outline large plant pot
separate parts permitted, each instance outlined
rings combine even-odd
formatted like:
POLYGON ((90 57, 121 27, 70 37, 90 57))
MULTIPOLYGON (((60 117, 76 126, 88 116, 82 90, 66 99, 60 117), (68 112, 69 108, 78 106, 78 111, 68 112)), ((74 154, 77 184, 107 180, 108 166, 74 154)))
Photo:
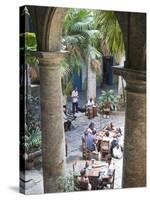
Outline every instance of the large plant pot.
POLYGON ((103 114, 107 115, 111 115, 110 114, 111 109, 109 108, 104 108, 103 110, 103 114))

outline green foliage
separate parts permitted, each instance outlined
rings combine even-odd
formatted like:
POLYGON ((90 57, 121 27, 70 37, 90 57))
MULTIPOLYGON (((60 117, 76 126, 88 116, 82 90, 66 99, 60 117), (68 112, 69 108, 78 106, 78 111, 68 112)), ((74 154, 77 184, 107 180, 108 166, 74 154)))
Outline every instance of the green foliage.
POLYGON ((71 78, 68 83, 67 81, 67 83, 65 89, 66 90, 64 90, 66 95, 69 96, 70 96, 71 92, 73 89, 73 84, 71 78))
POLYGON ((101 60, 102 55, 101 54, 96 47, 96 46, 98 42, 98 30, 94 29, 94 25, 93 20, 94 22, 94 16, 92 11, 83 9, 70 9, 67 14, 65 18, 64 29, 64 44, 66 47, 69 52, 70 50, 70 64, 76 67, 79 74, 80 70, 83 65, 81 64, 82 62, 87 63, 87 59, 89 55, 93 58, 91 59, 96 59, 101 60))
POLYGON ((62 89, 63 94, 68 95, 66 96, 70 96, 70 94, 73 88, 73 86, 71 78, 71 69, 70 65, 69 65, 67 60, 66 59, 62 59, 64 60, 61 60, 59 64, 61 73, 61 77, 62 89))
POLYGON ((118 102, 117 97, 114 93, 114 90, 105 90, 107 91, 102 90, 101 94, 98 100, 99 107, 102 108, 107 105, 110 105, 110 108, 113 110, 117 103, 118 102))
POLYGON ((38 121, 34 119, 33 118, 31 111, 31 107, 37 105, 39 105, 39 99, 38 97, 34 97, 31 95, 27 95, 27 103, 26 118, 25 127, 25 131, 24 135, 20 138, 21 145, 27 154, 30 153, 36 149, 42 148, 41 147, 41 140, 42 142, 41 135, 41 130, 39 121, 38 121))
POLYGON ((70 65, 68 63, 66 59, 62 59, 59 64, 60 68, 61 76, 62 79, 64 79, 65 75, 68 76, 70 75, 71 71, 70 65))
POLYGON ((26 124, 25 129, 24 143, 25 151, 29 153, 30 152, 34 149, 36 148, 40 148, 41 146, 41 131, 37 123, 36 123, 32 121, 32 123, 31 121, 28 127, 26 124))
POLYGON ((37 49, 36 37, 35 33, 27 32, 25 34, 25 50, 28 51, 36 51, 37 49))
POLYGON ((107 49, 108 53, 109 54, 114 55, 118 62, 119 58, 124 55, 124 46, 123 35, 117 18, 114 12, 112 11, 97 11, 95 21, 95 27, 99 29, 100 31, 99 37, 101 41, 101 44, 102 50, 107 49))
POLYGON ((36 37, 35 33, 27 32, 25 33, 20 34, 20 50, 24 52, 25 54, 25 63, 33 66, 37 66, 38 62, 38 60, 36 56, 35 57, 34 53, 37 49, 37 46, 36 37))
POLYGON ((57 182, 58 187, 58 191, 65 192, 70 192, 74 191, 74 180, 73 173, 70 171, 64 175, 60 176, 57 180, 56 182, 57 182))

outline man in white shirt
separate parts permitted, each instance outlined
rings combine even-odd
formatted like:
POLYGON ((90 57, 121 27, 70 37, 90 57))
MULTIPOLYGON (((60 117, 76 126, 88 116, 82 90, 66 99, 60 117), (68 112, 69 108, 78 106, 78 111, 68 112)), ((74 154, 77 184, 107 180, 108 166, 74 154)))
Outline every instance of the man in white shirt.
POLYGON ((92 98, 91 97, 88 101, 88 105, 87 103, 88 107, 93 107, 95 103, 94 102, 92 98))
POLYGON ((72 111, 73 113, 78 112, 78 99, 79 97, 77 88, 74 88, 76 89, 72 91, 72 96, 71 94, 72 100, 72 111))

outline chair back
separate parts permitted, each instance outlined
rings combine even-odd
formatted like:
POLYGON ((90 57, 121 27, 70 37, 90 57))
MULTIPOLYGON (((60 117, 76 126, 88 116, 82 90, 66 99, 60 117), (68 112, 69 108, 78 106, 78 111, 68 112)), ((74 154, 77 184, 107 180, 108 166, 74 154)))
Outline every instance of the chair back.
POLYGON ((108 185, 110 189, 113 189, 114 187, 115 174, 115 170, 114 168, 112 177, 108 179, 107 177, 106 179, 104 178, 102 182, 103 188, 105 187, 108 188, 108 185))
POLYGON ((76 180, 75 183, 75 190, 88 190, 88 182, 84 182, 80 180, 76 180))
POLYGON ((105 141, 105 140, 101 142, 101 151, 104 152, 105 151, 109 151, 109 141, 105 141))

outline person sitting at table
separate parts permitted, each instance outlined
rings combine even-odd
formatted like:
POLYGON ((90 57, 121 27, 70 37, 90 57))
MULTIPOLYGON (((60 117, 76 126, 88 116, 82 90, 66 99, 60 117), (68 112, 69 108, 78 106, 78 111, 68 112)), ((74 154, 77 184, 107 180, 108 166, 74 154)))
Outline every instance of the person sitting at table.
POLYGON ((111 154, 110 156, 109 154, 106 161, 107 163, 108 164, 106 169, 104 173, 100 173, 100 175, 98 179, 98 182, 101 189, 103 189, 105 185, 112 183, 114 177, 113 176, 114 170, 115 170, 113 161, 112 160, 111 154))
POLYGON ((66 105, 63 105, 63 112, 64 126, 65 131, 67 131, 71 129, 72 121, 76 119, 76 117, 71 114, 70 115, 67 111, 67 109, 66 105))
POLYGON ((96 130, 94 122, 92 122, 89 124, 89 128, 93 135, 97 134, 96 133, 96 130))
POLYGON ((116 129, 113 123, 111 121, 107 126, 102 129, 110 131, 116 130, 116 129))
POLYGON ((67 116, 65 113, 66 112, 63 112, 63 116, 64 124, 64 130, 67 131, 71 129, 71 123, 72 122, 68 121, 67 116))
POLYGON ((90 183, 89 180, 88 176, 86 174, 86 169, 82 169, 80 172, 80 175, 82 176, 78 177, 78 181, 80 189, 83 190, 91 190, 91 188, 92 188, 90 183))
POLYGON ((113 150, 112 155, 113 157, 117 159, 121 159, 122 157, 122 152, 121 148, 118 144, 113 148, 112 152, 113 150))
POLYGON ((109 141, 110 143, 110 135, 109 131, 106 131, 102 139, 104 141, 109 141))

